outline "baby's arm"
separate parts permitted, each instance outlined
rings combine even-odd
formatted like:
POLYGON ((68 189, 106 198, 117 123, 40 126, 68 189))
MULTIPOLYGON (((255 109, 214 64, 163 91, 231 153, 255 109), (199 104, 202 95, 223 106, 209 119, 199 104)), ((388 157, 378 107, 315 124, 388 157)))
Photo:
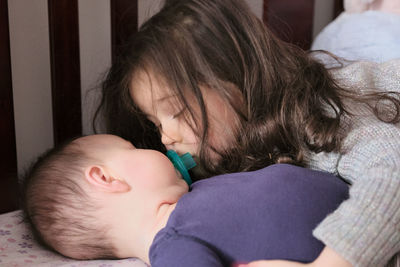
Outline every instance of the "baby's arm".
POLYGON ((194 267, 202 267, 206 266, 213 267, 220 267, 224 266, 216 252, 209 246, 203 242, 192 237, 186 237, 176 235, 178 236, 170 236, 155 246, 150 253, 150 262, 152 267, 185 267, 189 266, 194 267))

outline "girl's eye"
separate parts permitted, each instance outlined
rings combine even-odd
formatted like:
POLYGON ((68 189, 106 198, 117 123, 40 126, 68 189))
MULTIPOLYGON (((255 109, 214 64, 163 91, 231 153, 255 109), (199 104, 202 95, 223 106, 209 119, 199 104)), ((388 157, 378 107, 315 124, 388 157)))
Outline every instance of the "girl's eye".
POLYGON ((173 120, 174 119, 182 115, 184 112, 186 108, 181 109, 178 113, 177 113, 173 115, 172 116, 173 120))

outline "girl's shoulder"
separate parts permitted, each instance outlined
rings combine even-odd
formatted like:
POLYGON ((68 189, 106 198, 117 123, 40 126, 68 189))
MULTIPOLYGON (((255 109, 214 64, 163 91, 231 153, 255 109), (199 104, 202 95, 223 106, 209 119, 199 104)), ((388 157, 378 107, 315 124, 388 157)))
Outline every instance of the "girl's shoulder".
POLYGON ((394 59, 386 62, 380 63, 364 61, 353 62, 341 68, 332 69, 331 73, 337 82, 346 87, 355 88, 361 90, 393 91, 400 92, 400 58, 398 59, 394 59))
POLYGON ((358 117, 349 118, 346 130, 348 132, 343 139, 340 151, 334 152, 324 152, 316 153, 310 152, 304 156, 307 167, 314 169, 328 172, 341 177, 351 184, 360 178, 362 173, 375 166, 396 166, 396 168, 400 168, 399 164, 400 160, 400 129, 399 124, 396 125, 382 122, 371 116, 367 117, 358 116, 358 117))

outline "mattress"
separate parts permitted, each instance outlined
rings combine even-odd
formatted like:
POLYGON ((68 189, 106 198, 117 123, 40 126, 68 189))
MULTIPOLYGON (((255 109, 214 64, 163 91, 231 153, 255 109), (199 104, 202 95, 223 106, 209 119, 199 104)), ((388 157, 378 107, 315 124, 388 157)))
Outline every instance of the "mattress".
POLYGON ((59 266, 71 267, 86 266, 112 267, 116 266, 121 267, 127 266, 134 267, 149 267, 144 262, 136 258, 132 258, 120 260, 86 260, 80 261, 67 258, 41 247, 33 238, 28 225, 22 221, 22 212, 18 210, 16 211, 7 213, 0 215, 0 266, 14 267, 23 266, 38 266, 42 267, 59 266))

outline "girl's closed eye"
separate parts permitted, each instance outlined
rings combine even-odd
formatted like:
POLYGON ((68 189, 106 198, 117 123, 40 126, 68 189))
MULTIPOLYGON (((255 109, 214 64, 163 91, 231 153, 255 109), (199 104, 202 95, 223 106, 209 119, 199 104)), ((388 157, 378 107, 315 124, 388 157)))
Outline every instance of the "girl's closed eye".
POLYGON ((178 112, 173 115, 172 116, 173 119, 175 119, 179 117, 184 114, 184 113, 186 109, 186 107, 183 108, 178 112))
MULTIPOLYGON (((169 116, 169 119, 177 119, 182 115, 184 114, 186 108, 182 108, 181 110, 175 113, 171 112, 169 112, 173 114, 169 116)), ((163 130, 162 129, 162 125, 159 121, 158 123, 154 122, 153 122, 159 131, 163 130)))
POLYGON ((175 119, 181 116, 185 112, 186 108, 187 107, 181 107, 183 106, 179 103, 178 103, 177 99, 170 97, 172 98, 166 99, 165 99, 162 101, 161 102, 158 110, 160 114, 160 116, 165 116, 171 119, 175 119))

